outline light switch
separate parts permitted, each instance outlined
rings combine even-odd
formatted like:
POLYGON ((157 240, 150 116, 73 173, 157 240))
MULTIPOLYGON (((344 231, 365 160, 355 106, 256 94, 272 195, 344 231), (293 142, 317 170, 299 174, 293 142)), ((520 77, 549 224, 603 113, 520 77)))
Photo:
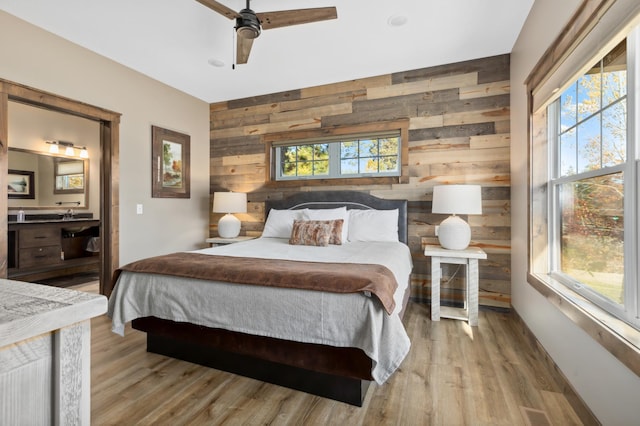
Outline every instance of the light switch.
POLYGON ((136 207, 136 213, 139 215, 143 214, 143 205, 141 204, 137 204, 136 207))

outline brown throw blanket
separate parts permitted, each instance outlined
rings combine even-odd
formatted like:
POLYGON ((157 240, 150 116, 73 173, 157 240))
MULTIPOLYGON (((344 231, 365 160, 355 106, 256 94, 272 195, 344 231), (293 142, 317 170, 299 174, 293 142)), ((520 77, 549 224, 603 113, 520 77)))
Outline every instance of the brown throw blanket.
POLYGON ((369 292, 377 296, 382 303, 387 313, 391 314, 395 306, 393 295, 397 287, 397 283, 392 272, 384 266, 372 264, 330 263, 268 259, 224 256, 195 253, 179 252, 145 259, 128 264, 115 271, 114 278, 115 283, 121 271, 126 271, 157 274, 226 282, 343 293, 369 292))

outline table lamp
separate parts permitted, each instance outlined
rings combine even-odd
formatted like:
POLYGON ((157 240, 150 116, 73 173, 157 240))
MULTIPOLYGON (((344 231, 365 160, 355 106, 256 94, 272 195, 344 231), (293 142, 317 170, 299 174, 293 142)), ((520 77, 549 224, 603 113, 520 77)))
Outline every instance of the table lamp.
POLYGON ((441 185, 434 187, 433 192, 432 213, 445 214, 452 214, 440 224, 437 232, 440 244, 444 249, 459 250, 463 250, 467 248, 471 239, 471 230, 469 224, 456 214, 482 214, 482 204, 481 189, 480 185, 441 185))
POLYGON ((213 213, 226 213, 218 222, 218 233, 220 237, 227 238, 234 238, 239 235, 241 226, 241 221, 232 214, 235 213, 246 213, 247 198, 245 193, 229 192, 214 192, 213 213))

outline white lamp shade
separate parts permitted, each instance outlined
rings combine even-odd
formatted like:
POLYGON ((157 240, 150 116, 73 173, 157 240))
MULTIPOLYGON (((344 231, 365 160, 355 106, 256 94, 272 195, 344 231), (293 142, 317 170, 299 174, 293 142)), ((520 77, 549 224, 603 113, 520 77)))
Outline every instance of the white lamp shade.
POLYGON ((214 192, 213 213, 246 213, 247 198, 245 193, 231 192, 214 192))
POLYGON ((440 214, 482 214, 482 208, 481 185, 441 185, 434 187, 433 192, 432 212, 440 214))

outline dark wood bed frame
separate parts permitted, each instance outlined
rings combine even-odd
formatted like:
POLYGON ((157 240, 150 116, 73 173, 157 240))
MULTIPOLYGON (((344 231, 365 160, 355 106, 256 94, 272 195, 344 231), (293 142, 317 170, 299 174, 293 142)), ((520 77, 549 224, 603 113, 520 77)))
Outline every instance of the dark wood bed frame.
MULTIPOLYGON (((345 348, 277 339, 200 326, 188 323, 180 323, 153 317, 138 318, 132 322, 133 328, 147 333, 147 351, 188 361, 351 404, 361 406, 371 380, 372 361, 360 348, 345 348)), ((334 208, 344 206, 350 209, 399 209, 398 233, 400 241, 407 243, 407 200, 384 200, 365 193, 353 191, 314 191, 296 194, 283 200, 266 200, 265 215, 272 209, 334 208)), ((408 288, 404 298, 402 316, 409 296, 408 288)))

